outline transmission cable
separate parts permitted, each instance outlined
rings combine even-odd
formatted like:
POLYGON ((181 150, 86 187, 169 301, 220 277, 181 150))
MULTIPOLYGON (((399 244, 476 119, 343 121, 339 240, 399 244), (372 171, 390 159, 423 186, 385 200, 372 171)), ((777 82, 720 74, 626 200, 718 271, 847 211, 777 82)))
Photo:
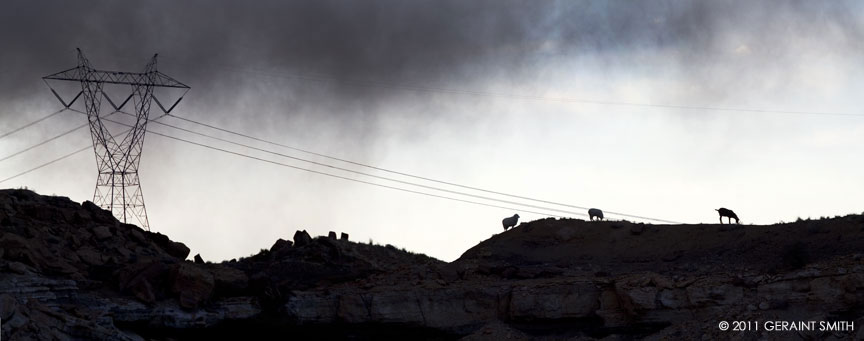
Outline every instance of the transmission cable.
MULTIPOLYGON (((355 182, 422 195, 490 207, 510 210, 531 213, 546 216, 560 218, 565 218, 564 216, 496 205, 439 195, 423 192, 361 180, 324 172, 300 167, 249 155, 216 147, 156 132, 151 130, 147 133, 167 138, 234 155, 259 161, 322 175, 355 182)), ((23 173, 0 181, 0 183, 15 177, 22 175, 60 160, 58 159, 42 165, 23 173)), ((106 121, 121 125, 129 126, 128 124, 117 121, 106 119, 106 121)), ((89 148, 89 146, 85 148, 66 155, 60 158, 65 158, 89 148)), ((84 113, 80 111, 71 109, 72 112, 84 113)), ((565 212, 568 213, 584 215, 576 212, 565 212)), ((125 114, 129 114, 122 111, 117 111, 125 114)), ((518 203, 513 203, 519 205, 525 205, 518 203)), ((199 133, 198 135, 207 136, 199 133)), ((542 207, 535 208, 546 209, 542 207)), ((337 167, 331 167, 338 169, 337 167)))
MULTIPOLYGON (((574 212, 508 201, 438 188, 374 175, 303 159, 246 145, 162 123, 157 121, 167 115, 163 115, 149 121, 198 135, 211 138, 244 147, 321 166, 395 182, 435 190, 461 195, 469 196, 477 198, 544 210, 555 211, 571 214, 585 216, 584 213, 574 212)), ((538 214, 548 216, 563 218, 563 216, 489 204, 444 196, 374 183, 304 168, 264 159, 215 147, 190 141, 151 131, 152 134, 236 155, 300 170, 366 184, 434 197, 492 207, 538 214)), ((1 180, 0 183, 19 177, 57 162, 88 149, 93 145, 79 149, 48 162, 23 172, 1 180)), ((0 160, 4 160, 27 151, 63 136, 83 127, 81 126, 76 128, 0 160)), ((116 111, 102 118, 106 121, 126 126, 130 125, 106 118, 118 112, 128 115, 132 115, 123 111, 116 111)), ((68 110, 86 115, 86 113, 73 109, 68 110)), ((645 218, 643 219, 661 221, 661 219, 645 218)), ((123 132, 128 132, 130 129, 123 132)))
MULTIPOLYGON (((243 154, 186 140, 170 136, 156 132, 151 131, 148 133, 171 139, 235 155, 259 161, 296 169, 337 178, 401 191, 433 197, 484 206, 503 209, 530 213, 559 218, 566 218, 562 216, 534 211, 518 209, 454 198, 390 186, 355 179, 327 173, 303 168, 277 162, 243 154)), ((0 183, 2 183, 24 175, 50 165, 84 151, 93 147, 88 145, 82 148, 64 155, 60 157, 20 173, 1 180, 0 183)))
MULTIPOLYGON (((454 194, 492 201, 532 208, 558 212, 582 216, 589 216, 584 213, 564 210, 542 206, 538 206, 529 204, 499 199, 440 188, 376 175, 326 164, 280 153, 252 146, 205 134, 172 125, 162 122, 156 122, 157 124, 201 136, 243 147, 299 161, 361 175, 393 182, 454 194)), ((626 214, 621 214, 614 212, 607 212, 617 215, 646 220, 664 222, 674 224, 681 224, 673 221, 654 218, 644 217, 626 214)), ((132 116, 132 114, 122 111, 118 112, 132 116)), ((106 121, 123 124, 115 121, 108 120, 106 121)))
MULTIPOLYGON (((413 178, 462 188, 499 195, 548 204, 587 210, 590 208, 511 194, 454 183, 387 169, 344 159, 306 150, 266 140, 245 134, 232 131, 179 116, 169 115, 171 117, 213 129, 265 143, 312 155, 381 171, 413 178)), ((322 164, 306 160, 229 141, 223 139, 173 126, 160 121, 159 124, 207 137, 245 147, 315 164, 322 164)), ((606 213, 626 217, 675 224, 680 224, 679 222, 609 211, 603 211, 606 213)), ((437 190, 465 195, 488 200, 492 200, 529 207, 539 208, 539 206, 519 203, 458 192, 435 188, 437 190)), ((323 164, 325 166, 368 176, 386 179, 390 181, 400 182, 422 187, 431 188, 426 186, 378 176, 323 164)), ((586 214, 543 207, 545 209, 566 213, 587 216, 586 214)), ((128 112, 123 114, 130 115, 128 112)))
POLYGON ((59 114, 67 109, 66 107, 55 112, 31 122, 13 130, 0 135, 0 139, 4 138, 15 133, 25 129, 50 118, 59 114))
MULTIPOLYGON (((48 139, 6 156, 0 159, 0 163, 11 158, 29 151, 43 145, 53 141, 87 126, 90 124, 88 123, 76 127, 60 134, 52 137, 48 139)), ((82 112, 75 109, 64 108, 64 109, 57 113, 67 110, 77 112, 82 112)), ((111 113, 101 118, 105 119, 115 113, 111 113)))
POLYGON ((51 161, 45 163, 38 166, 12 176, 8 177, 4 179, 0 180, 0 183, 2 183, 24 175, 42 168, 70 157, 76 154, 92 148, 93 146, 89 145, 77 150, 64 155, 51 161))
POLYGON ((531 213, 546 216, 560 218, 566 218, 564 216, 502 206, 450 197, 423 192, 361 180, 320 171, 309 169, 249 155, 220 148, 156 132, 150 131, 149 133, 159 136, 191 144, 210 149, 234 155, 259 161, 312 173, 365 184, 416 194, 478 205, 515 211, 531 213))
MULTIPOLYGON (((466 196, 486 200, 544 210, 553 211, 575 215, 588 216, 583 213, 575 212, 521 203, 482 196, 439 188, 385 177, 340 167, 296 157, 252 146, 189 130, 161 122, 155 122, 155 123, 193 134, 213 139, 246 148, 263 152, 319 166, 326 167, 342 171, 407 185, 454 194, 466 196)), ((127 124, 105 118, 105 121, 128 126, 127 124)), ((123 111, 117 111, 127 115, 133 115, 123 111)), ((158 135, 160 133, 150 131, 150 133, 158 135)), ((76 110, 71 110, 77 112, 84 113, 76 110)), ((170 138, 175 138, 170 136, 164 136, 170 138)))
MULTIPOLYGON (((69 153, 47 162, 22 172, 12 176, 0 180, 0 183, 2 183, 16 178, 27 174, 55 163, 70 157, 74 155, 89 149, 93 148, 92 144, 69 153)), ((166 116, 166 114, 162 115, 149 121, 155 121, 160 119, 166 116)), ((132 129, 129 129, 119 133, 121 134, 129 132, 132 129)), ((69 110, 74 110, 73 108, 69 110)))

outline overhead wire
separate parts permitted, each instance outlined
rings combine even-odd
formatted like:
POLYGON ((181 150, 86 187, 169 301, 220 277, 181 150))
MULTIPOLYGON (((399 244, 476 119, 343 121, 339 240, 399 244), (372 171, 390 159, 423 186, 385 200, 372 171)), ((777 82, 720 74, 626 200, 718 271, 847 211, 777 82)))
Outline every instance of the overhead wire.
MULTIPOLYGON (((803 111, 741 108, 627 102, 595 100, 578 98, 515 94, 465 90, 401 83, 393 83, 365 80, 353 80, 322 76, 314 76, 291 74, 277 74, 254 70, 252 71, 242 70, 240 71, 264 74, 270 76, 318 81, 335 81, 350 85, 375 86, 414 91, 423 91, 465 95, 501 97, 514 99, 594 104, 696 110, 771 113, 803 115, 822 115, 856 117, 864 117, 864 114, 833 112, 803 111)), ((480 188, 397 171, 331 156, 262 139, 178 116, 170 115, 181 120, 257 141, 341 162, 389 173, 441 184, 482 192, 541 203, 579 209, 588 209, 585 207, 528 197, 480 188)), ((434 187, 380 176, 295 157, 204 134, 156 121, 167 115, 163 115, 151 121, 183 131, 271 154, 338 170, 418 187, 487 200, 571 214, 586 215, 581 213, 492 198, 434 187)), ((501 208, 509 208, 446 197, 389 186, 307 169, 230 151, 170 136, 156 132, 150 132, 156 135, 266 162, 329 176, 425 195, 501 208)), ((0 158, 0 162, 4 161, 60 138, 86 126, 85 124, 12 154, 0 158)), ((90 148, 87 146, 23 172, 1 180, 0 184, 62 160, 90 148)), ((1 139, 28 128, 59 114, 68 108, 64 108, 0 135, 1 139)), ((670 223, 678 223, 673 221, 610 211, 606 214, 670 223)), ((558 216, 544 213, 531 212, 551 216, 558 216)))
MULTIPOLYGON (((539 199, 480 188, 406 173, 339 158, 290 146, 262 139, 246 134, 236 132, 179 116, 169 115, 170 117, 196 124, 220 131, 300 152, 350 164, 408 177, 482 192, 526 200, 548 204, 586 210, 590 208, 585 207, 539 199)), ((160 122, 159 124, 171 127, 196 134, 249 148, 320 165, 319 163, 277 153, 250 146, 195 132, 160 122)), ((606 213, 619 216, 675 224, 680 224, 674 221, 629 214, 610 211, 603 211, 606 213)), ((453 193, 457 193, 483 199, 500 201, 513 204, 514 202, 462 193, 453 191, 443 190, 453 193)), ((368 176, 382 178, 392 181, 401 182, 401 181, 377 176, 351 170, 346 170, 347 171, 368 176)), ((561 213, 575 214, 586 216, 585 214, 565 210, 551 209, 561 213)), ((518 203, 527 207, 539 207, 534 205, 518 203)), ((326 164, 325 166, 342 170, 344 169, 326 164)), ((409 183, 413 185, 428 188, 427 186, 409 183)))
POLYGON ((92 148, 92 146, 88 145, 83 148, 79 149, 47 162, 35 167, 14 175, 0 180, 0 183, 2 183, 16 178, 27 174, 60 161, 64 159, 68 158, 76 154, 92 148))
MULTIPOLYGON (((532 213, 547 216, 563 218, 564 216, 502 206, 479 202, 444 196, 374 183, 304 168, 243 154, 167 135, 156 132, 150 131, 151 134, 201 146, 207 148, 277 165, 288 167, 328 176, 362 183, 417 194, 467 203, 491 207, 532 213)), ((0 184, 61 161, 93 147, 88 145, 32 168, 0 180, 0 184)), ((15 153, 0 160, 2 161, 31 150, 68 134, 82 128, 88 124, 86 124, 63 133, 43 141, 37 144, 15 153)), ((129 115, 131 114, 121 111, 115 111, 101 118, 109 122, 126 126, 130 126, 128 124, 106 118, 118 112, 129 115)), ((161 123, 158 120, 168 115, 163 115, 150 121, 156 123, 161 123)), ((87 113, 74 109, 68 109, 68 110, 86 115, 87 113)), ((128 129, 119 134, 129 132, 132 129, 128 129)), ((191 131, 183 129, 188 132, 195 133, 191 131)), ((220 139, 226 142, 232 142, 222 139, 220 139)), ((206 136, 205 134, 197 134, 199 135, 206 136)))
MULTIPOLYGON (((417 187, 486 200, 499 202, 514 205, 575 215, 587 216, 587 214, 551 208, 509 201, 439 188, 385 177, 340 167, 296 157, 256 147, 193 131, 161 122, 153 122, 161 125, 196 135, 209 138, 242 147, 298 161, 351 173, 355 174, 417 187)), ((147 132, 168 138, 200 145, 206 147, 210 145, 200 144, 152 131, 147 132)), ((373 183, 345 177, 333 175, 340 178, 355 180, 368 184, 373 184, 373 183)), ((121 125, 128 126, 128 124, 108 119, 106 121, 121 125)), ((543 215, 558 217, 563 217, 563 216, 544 213, 543 215)), ((301 167, 291 166, 290 167, 302 170, 309 170, 301 167)), ((214 147, 210 149, 215 149, 219 151, 227 151, 223 149, 214 147)), ((122 111, 117 111, 127 115, 134 116, 132 114, 122 111)), ((249 156, 257 160, 270 161, 263 159, 249 156)), ((331 174, 317 171, 312 171, 319 174, 331 174)), ((426 193, 424 192, 409 191, 413 193, 426 193)), ((86 114, 80 111, 72 110, 79 113, 86 114)), ((388 188, 396 188, 389 186, 384 186, 388 188)), ((276 164, 283 165, 283 164, 276 162, 276 164)))
MULTIPOLYGON (((296 157, 228 140, 157 121, 166 116, 174 116, 166 114, 150 121, 158 124, 190 133, 247 148, 307 163, 374 178, 422 188, 491 201, 535 209, 564 213, 572 215, 587 216, 583 213, 570 211, 495 198, 457 191, 390 178, 296 157)), ((412 175, 406 173, 391 171, 378 167, 332 157, 323 154, 310 152, 297 148, 286 146, 285 147, 302 151, 340 161, 386 171, 393 173, 470 189, 477 188, 412 175)), ((85 124, 0 159, 1 162, 55 140, 88 125, 85 124)), ((64 159, 91 147, 87 146, 62 156, 56 159, 23 172, 1 180, 0 183, 16 178, 64 159)), ((470 203, 477 203, 472 201, 441 196, 428 193, 408 190, 401 188, 373 183, 317 171, 313 173, 324 174, 340 178, 355 180, 362 183, 380 185, 384 187, 402 190, 409 192, 438 197, 447 198, 470 203)), ((671 223, 678 223, 673 221, 618 213, 614 212, 607 212, 614 215, 618 215, 641 219, 671 223)), ((276 145, 280 144, 231 131, 213 126, 199 123, 212 128, 276 145)), ((106 121, 126 126, 130 125, 121 122, 108 119, 107 117, 118 112, 130 116, 135 116, 125 111, 115 111, 101 118, 106 121)), ((541 214, 546 216, 563 217, 559 215, 535 212, 523 209, 517 209, 525 212, 541 214)), ((153 134, 196 144, 196 143, 151 131, 153 134)), ((68 110, 86 115, 87 113, 71 108, 65 108, 61 111, 68 110)), ((504 193, 487 190, 477 189, 488 193, 500 194, 504 193)), ((544 201, 526 197, 514 196, 520 198, 542 202, 544 201)), ((312 171, 301 167, 290 166, 298 169, 312 171)), ((492 205, 494 207, 510 209, 512 208, 492 205)), ((566 205, 571 207, 582 208, 574 205, 566 205)), ((212 147, 217 150, 226 151, 220 148, 212 147)), ((196 123, 200 122, 187 120, 196 123)), ((558 204, 553 202, 546 203, 558 204)), ((264 159, 251 157, 255 159, 264 159)))
MULTIPOLYGON (((594 100, 579 98, 516 94, 466 90, 401 83, 385 82, 370 80, 354 80, 331 77, 278 73, 256 70, 243 70, 239 69, 234 71, 255 73, 278 77, 318 81, 335 81, 350 85, 375 86, 414 91, 423 91, 466 95, 499 97, 523 100, 584 103, 589 104, 646 107, 693 110, 722 111, 810 115, 819 115, 857 117, 864 117, 864 114, 832 112, 780 110, 663 104, 594 100)), ((163 115, 150 121, 155 122, 163 117, 168 116, 238 136, 308 154, 389 173, 456 187, 547 204, 580 209, 588 209, 585 207, 528 197, 480 188, 406 173, 335 157, 274 142, 178 116, 170 115, 163 115)), ((242 144, 178 127, 157 122, 166 126, 248 148, 280 156, 352 173, 419 187, 523 206, 551 210, 564 213, 582 215, 586 214, 486 197, 388 178, 295 157, 242 144)), ((150 132, 157 135, 209 148, 284 166, 355 181, 427 195, 441 197, 433 194, 408 190, 359 180, 307 169, 242 154, 154 132, 150 132)), ((92 146, 87 146, 26 171, 1 180, 0 183, 10 180, 54 163, 86 150, 92 146)), ((85 126, 85 124, 0 159, 1 162, 55 140, 85 126)), ((64 108, 0 135, 1 139, 46 120, 68 109, 64 108)), ((606 214, 677 224, 673 221, 610 211, 606 214)), ((452 198, 460 201, 473 202, 452 198)))
MULTIPOLYGON (((320 171, 305 168, 283 163, 254 156, 196 142, 157 132, 152 130, 147 133, 174 140, 234 155, 259 161, 295 169, 322 175, 365 184, 386 188, 417 194, 478 205, 531 213, 547 216, 561 218, 565 218, 565 216, 514 208, 473 201, 450 197, 424 192, 416 191, 399 187, 385 185, 361 180, 320 171)), ((126 126, 131 126, 125 123, 108 119, 104 121, 126 126)), ((72 109, 71 111, 86 114, 80 111, 72 109)), ((577 212, 565 212, 575 214, 582 214, 577 212)), ((207 135, 198 133, 198 135, 206 136, 207 135)), ((117 111, 128 115, 129 113, 117 111)), ((542 207, 536 207, 534 208, 545 209, 542 207)), ((523 205, 519 203, 512 204, 523 205)), ((72 153, 80 152, 80 150, 72 153)), ((186 132, 196 133, 191 131, 186 132)), ((0 182, 6 181, 5 179, 0 182)))
POLYGON ((319 171, 296 166, 253 156, 212 146, 156 132, 150 132, 151 134, 191 144, 210 149, 238 156, 272 164, 331 177, 390 189, 427 196, 484 206, 531 213, 547 216, 561 218, 565 218, 564 216, 527 210, 501 206, 485 203, 444 196, 435 194, 407 189, 399 187, 385 185, 361 180, 329 173, 319 171))
MULTIPOLYGON (((29 151, 43 145, 53 141, 71 133, 78 130, 88 126, 89 122, 78 126, 74 128, 62 133, 47 139, 11 154, 4 157, 0 159, 0 163, 11 158, 29 151)), ((113 112, 102 117, 103 120, 117 112, 113 112)), ((68 110, 76 112, 81 112, 77 110, 69 108, 65 108, 64 110, 68 110)))
POLYGON ((0 162, 7 160, 16 156, 24 153, 62 137, 87 126, 87 123, 76 127, 72 129, 43 141, 28 147, 6 156, 2 158, 0 158, 0 162))
MULTIPOLYGON (((193 134, 224 142, 246 148, 263 152, 270 154, 295 160, 360 175, 417 187, 480 199, 499 202, 507 204, 563 213, 572 215, 587 216, 586 213, 576 212, 543 206, 539 206, 525 203, 506 200, 446 189, 385 177, 327 164, 280 153, 233 141, 179 127, 162 122, 156 122, 157 124, 193 134)), ((615 215, 674 224, 679 223, 673 221, 661 219, 609 212, 615 215)), ((135 116, 126 112, 118 111, 126 115, 135 116)), ((113 123, 123 124, 118 122, 113 123)), ((466 186, 460 186, 464 187, 471 188, 466 186)))
MULTIPOLYGON (((152 131, 147 133, 167 138, 238 156, 290 168, 341 179, 396 190, 416 194, 461 202, 490 207, 518 211, 559 218, 565 218, 564 216, 528 210, 514 208, 467 200, 439 195, 375 183, 314 170, 308 169, 244 154, 183 139, 152 131)), ((22 172, 6 178, 0 179, 0 183, 8 181, 27 174, 55 163, 91 148, 93 147, 89 145, 22 172)), ((127 124, 111 120, 106 120, 113 123, 129 126, 127 124)), ((163 115, 150 121, 155 121, 167 115, 163 115)), ((73 111, 81 113, 80 111, 74 110, 73 111)), ((130 129, 123 132, 128 132, 130 129)))
MULTIPOLYGON (((89 149, 93 148, 92 144, 63 155, 59 157, 47 162, 14 175, 0 180, 0 184, 13 179, 14 179, 50 165, 65 159, 89 149)), ((167 116, 164 114, 160 116, 151 120, 152 121, 156 121, 167 116)), ((129 129, 124 131, 120 132, 120 134, 127 133, 132 129, 129 129)))
POLYGON ((28 123, 22 126, 0 135, 0 139, 1 139, 13 134, 30 127, 48 119, 57 115, 61 113, 68 108, 64 108, 57 111, 42 117, 34 121, 28 123))

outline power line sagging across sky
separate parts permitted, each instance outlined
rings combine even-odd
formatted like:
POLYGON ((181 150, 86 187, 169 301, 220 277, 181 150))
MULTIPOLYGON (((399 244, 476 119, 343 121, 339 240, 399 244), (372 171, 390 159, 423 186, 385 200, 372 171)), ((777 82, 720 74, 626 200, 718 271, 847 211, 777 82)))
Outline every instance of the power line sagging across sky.
MULTIPOLYGON (((203 144, 152 131, 152 134, 174 140, 192 144, 214 150, 268 163, 341 179, 417 194, 467 203, 505 209, 514 210, 554 217, 562 217, 562 213, 571 216, 588 216, 584 213, 571 211, 547 206, 535 205, 457 191, 390 178, 296 157, 197 132, 165 123, 157 120, 169 115, 163 115, 150 121, 154 123, 182 131, 274 155, 354 174, 416 187, 500 203, 521 206, 519 209, 422 192, 365 181, 295 166, 203 144), (531 209, 556 212, 556 214, 537 212, 531 209)), ((418 176, 330 156, 254 137, 250 135, 236 132, 193 120, 171 115, 171 116, 188 122, 262 142, 338 161, 395 174, 432 182, 478 191, 548 204, 581 209, 588 209, 584 207, 515 195, 418 176)), ((82 148, 73 152, 10 177, 0 180, 1 183, 29 173, 55 163, 87 149, 82 148)), ((2 161, 34 149, 83 127, 83 125, 12 154, 0 160, 2 161)), ((615 212, 606 211, 610 214, 631 218, 655 221, 676 224, 677 222, 661 219, 615 212)), ((128 127, 130 125, 120 122, 106 118, 118 112, 131 116, 131 114, 120 111, 116 111, 101 119, 128 127)), ((87 114, 74 109, 68 109, 81 114, 87 114)))

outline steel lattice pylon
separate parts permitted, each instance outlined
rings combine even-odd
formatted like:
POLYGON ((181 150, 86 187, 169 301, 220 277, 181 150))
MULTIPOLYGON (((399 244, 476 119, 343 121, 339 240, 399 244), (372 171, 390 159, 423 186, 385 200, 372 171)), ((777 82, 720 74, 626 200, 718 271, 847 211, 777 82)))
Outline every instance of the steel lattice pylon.
POLYGON ((120 72, 96 70, 90 64, 82 52, 78 49, 78 66, 42 78, 65 108, 69 108, 79 97, 83 96, 97 163, 98 175, 93 201, 97 205, 112 212, 116 217, 125 223, 131 223, 133 216, 141 227, 150 230, 138 173, 151 104, 154 100, 163 112, 169 113, 182 99, 189 87, 156 70, 157 54, 147 64, 143 73, 120 72), (126 134, 119 142, 104 125, 99 113, 103 98, 107 100, 115 112, 120 112, 131 99, 135 109, 135 120, 126 134), (51 86, 49 80, 80 82, 81 90, 68 104, 51 86), (154 90, 159 87, 182 89, 183 93, 167 110, 154 95, 154 90), (132 89, 131 94, 117 106, 104 90, 104 84, 129 85, 132 89))

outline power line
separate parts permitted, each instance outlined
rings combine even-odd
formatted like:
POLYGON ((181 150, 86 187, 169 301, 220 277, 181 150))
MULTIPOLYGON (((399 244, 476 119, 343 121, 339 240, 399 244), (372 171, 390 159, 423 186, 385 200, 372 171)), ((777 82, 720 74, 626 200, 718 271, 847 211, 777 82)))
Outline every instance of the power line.
MULTIPOLYGON (((561 218, 565 218, 564 216, 527 210, 501 206, 444 196, 375 183, 324 172, 300 167, 257 157, 179 138, 153 131, 149 131, 149 133, 155 135, 199 146, 210 149, 235 155, 259 161, 309 172, 350 181, 417 194, 485 206, 531 213, 547 216, 561 218)), ((167 126, 198 135, 216 139, 221 141, 230 143, 248 148, 271 153, 281 156, 308 162, 318 165, 369 176, 386 180, 394 181, 405 184, 413 185, 435 190, 442 190, 433 187, 420 185, 368 174, 293 157, 277 153, 230 141, 170 125, 160 122, 155 123, 167 126)), ((527 205, 519 203, 503 201, 512 204, 540 209, 556 210, 542 207, 527 205)), ((130 126, 122 122, 105 119, 106 121, 125 126, 130 126)), ((495 201, 502 201, 494 198, 477 197, 483 199, 495 201)), ((450 193, 472 196, 468 194, 443 190, 450 193)), ((581 213, 563 211, 561 212, 579 215, 586 215, 581 213)), ((87 114, 74 109, 69 109, 72 111, 87 114)), ((116 111, 128 115, 132 115, 123 111, 116 111)))
MULTIPOLYGON (((53 141, 57 139, 87 126, 89 124, 83 124, 72 129, 55 136, 31 146, 19 151, 1 158, 0 157, 0 162, 2 162, 16 156, 21 154, 53 141)), ((65 108, 59 112, 67 110, 73 111, 81 113, 80 111, 73 109, 65 108)), ((111 113, 105 116, 101 119, 104 119, 114 114, 115 113, 111 113)))
POLYGON ((0 180, 0 183, 2 183, 27 174, 62 160, 89 149, 93 147, 89 145, 77 150, 45 163, 38 166, 12 176, 8 177, 4 179, 0 180))
MULTIPOLYGON (((175 137, 150 130, 151 134, 199 146, 210 149, 235 155, 259 161, 336 178, 410 193, 484 206, 530 213, 560 218, 564 218, 564 216, 498 205, 450 197, 371 182, 300 167, 224 149, 175 137)), ((346 171, 411 185, 458 194, 477 197, 482 199, 508 203, 520 206, 537 208, 543 210, 558 211, 566 213, 585 216, 583 213, 565 211, 544 207, 536 206, 473 195, 465 193, 440 189, 434 187, 416 184, 363 173, 306 160, 315 164, 346 171)), ((86 146, 58 158, 4 179, 0 180, 1 183, 11 180, 55 163, 91 148, 91 146, 86 146)), ((163 124, 164 125, 199 135, 213 138, 242 146, 291 158, 290 156, 257 148, 210 136, 174 126, 163 124)), ((121 122, 105 119, 106 121, 126 126, 130 125, 121 122)), ((166 114, 150 121, 157 122, 166 114)), ((74 112, 83 113, 74 109, 69 109, 74 112)), ((304 159, 294 158, 300 160, 304 159)))
POLYGON ((191 141, 151 131, 150 133, 159 136, 191 144, 210 149, 242 157, 272 164, 304 171, 326 176, 385 188, 433 197, 473 204, 522 212, 534 213, 535 214, 559 218, 565 218, 564 216, 508 207, 473 201, 439 195, 392 186, 385 185, 361 180, 324 172, 314 170, 265 159, 204 144, 191 141))
MULTIPOLYGON (((539 212, 496 205, 455 198, 390 186, 365 181, 341 176, 286 164, 223 149, 155 132, 151 131, 148 133, 167 138, 200 146, 206 148, 223 152, 259 161, 296 169, 327 176, 355 182, 417 194, 444 199, 484 206, 523 212, 559 218, 566 218, 563 216, 539 212)), ((25 171, 1 180, 0 183, 2 183, 27 174, 55 163, 91 148, 92 146, 89 145, 25 171)), ((155 121, 165 116, 165 114, 151 121, 155 121)), ((111 122, 122 124, 115 121, 111 122)))
POLYGON ((4 138, 15 133, 25 129, 34 125, 50 118, 66 110, 66 108, 63 108, 63 109, 47 115, 13 130, 8 132, 1 135, 0 134, 0 139, 4 138))
MULTIPOLYGON (((81 148, 57 158, 27 170, 12 176, 8 177, 4 179, 0 180, 0 183, 2 183, 16 178, 27 174, 55 163, 70 157, 76 154, 92 148, 92 145, 88 145, 82 148, 81 148)), ((164 114, 150 121, 155 121, 167 116, 164 114)), ((125 133, 131 130, 131 129, 121 132, 121 134, 125 133)), ((69 110, 74 110, 73 108, 69 110)))
MULTIPOLYGON (((563 210, 521 203, 482 196, 439 188, 385 177, 322 163, 292 156, 236 142, 182 128, 161 122, 155 122, 158 124, 193 134, 213 139, 242 147, 267 153, 319 166, 331 168, 337 170, 374 178, 422 188, 486 200, 500 202, 513 205, 517 205, 526 207, 576 215, 587 216, 586 214, 582 213, 563 210)), ((106 119, 106 121, 122 125, 129 125, 116 121, 106 119)), ((118 112, 128 115, 132 114, 120 111, 118 112)), ((150 131, 154 134, 160 134, 150 131)), ((80 111, 72 110, 81 113, 80 111)), ((166 137, 173 138, 167 135, 166 137)))
MULTIPOLYGON (((325 167, 331 168, 356 174, 418 187, 486 200, 543 210, 560 212, 575 215, 585 216, 584 213, 574 212, 493 198, 439 188, 370 174, 322 163, 295 157, 220 138, 178 127, 157 121, 167 115, 163 115, 151 121, 159 124, 190 133, 214 139, 239 146, 325 167)), ((316 171, 259 158, 181 139, 151 131, 151 133, 173 139, 194 144, 213 149, 243 156, 258 160, 285 166, 297 169, 348 180, 419 194, 475 204, 479 204, 498 208, 511 209, 513 208, 493 205, 421 192, 354 179, 328 173, 316 171)), ((90 148, 87 146, 56 159, 0 181, 0 183, 10 180, 47 166, 90 148)), ((44 144, 57 139, 83 127, 82 125, 62 134, 53 137, 28 148, 6 157, 0 160, 2 161, 33 149, 44 144)), ((514 209, 520 211, 556 217, 563 217, 559 215, 536 212, 522 209, 514 209)), ((674 223, 674 222, 651 218, 627 215, 636 218, 674 223)), ((117 121, 111 120, 106 117, 102 120, 126 126, 130 125, 117 121)), ((86 115, 86 113, 73 109, 68 110, 86 115)), ((116 111, 107 116, 118 112, 128 115, 132 115, 122 111, 116 111)))
MULTIPOLYGON (((355 165, 390 173, 437 183, 473 190, 483 192, 537 202, 587 210, 589 208, 579 206, 533 198, 517 195, 449 182, 387 169, 331 156, 294 147, 262 139, 245 134, 239 133, 179 116, 169 115, 169 116, 192 123, 235 135, 301 152, 355 165)), ((229 141, 219 138, 187 130, 160 122, 159 124, 168 126, 195 134, 242 146, 248 148, 254 149, 286 157, 355 173, 373 177, 386 179, 386 180, 405 183, 421 187, 431 188, 432 187, 392 179, 341 168, 306 160, 229 141)), ((610 211, 603 211, 606 213, 625 217, 676 224, 680 224, 678 222, 610 211)), ((493 200, 513 204, 517 204, 536 208, 540 207, 527 204, 516 203, 508 201, 441 189, 435 188, 437 190, 465 195, 488 200, 493 200)), ((586 216, 586 214, 543 207, 545 209, 566 213, 586 216)))
POLYGON ((2 158, 0 158, 0 162, 7 160, 13 157, 21 154, 31 150, 48 143, 66 135, 67 135, 84 127, 88 124, 84 124, 60 134, 43 141, 31 146, 14 153, 2 158))
MULTIPOLYGON (((224 139, 175 126, 162 122, 156 122, 158 124, 186 132, 243 147, 299 161, 361 175, 384 180, 418 187, 481 199, 500 202, 508 204, 564 213, 583 216, 588 216, 583 213, 564 210, 559 209, 516 202, 461 192, 394 179, 335 166, 292 156, 224 139)), ((313 154, 367 167, 388 171, 392 173, 399 174, 421 179, 443 183, 470 189, 477 189, 472 187, 415 176, 405 173, 394 172, 380 168, 330 157, 322 154, 315 153, 313 154)), ((609 211, 608 213, 633 218, 677 224, 678 222, 654 218, 633 215, 614 212, 609 211)), ((557 203, 524 197, 515 196, 524 199, 556 204, 557 203)), ((507 195, 500 192, 478 189, 477 190, 498 194, 507 195)), ((584 209, 589 209, 571 205, 561 204, 566 206, 584 209)), ((120 111, 127 115, 131 114, 120 111)))

